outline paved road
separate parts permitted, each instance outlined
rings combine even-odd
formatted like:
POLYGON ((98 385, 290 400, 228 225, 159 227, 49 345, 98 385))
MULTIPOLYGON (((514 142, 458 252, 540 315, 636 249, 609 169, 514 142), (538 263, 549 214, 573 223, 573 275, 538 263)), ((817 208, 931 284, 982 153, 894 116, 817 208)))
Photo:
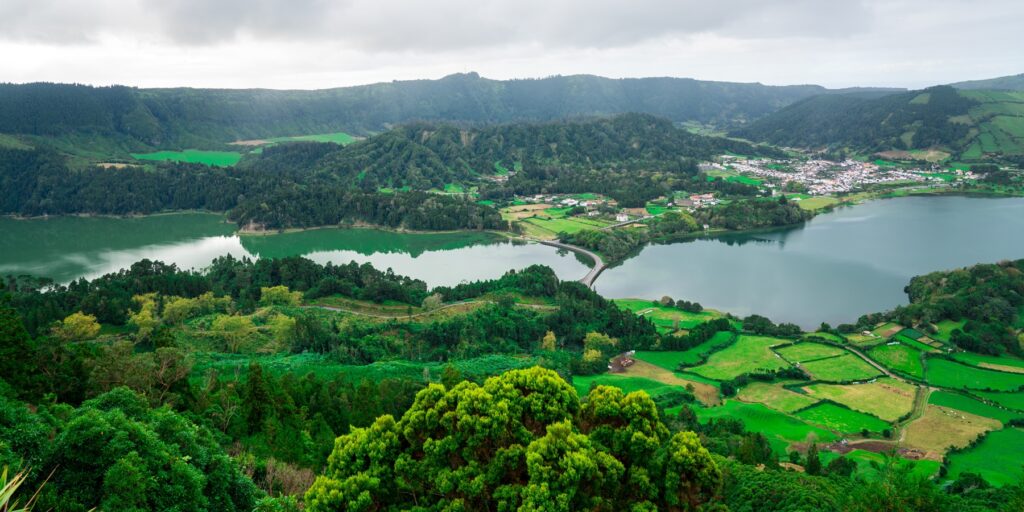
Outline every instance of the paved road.
POLYGON ((576 246, 555 241, 545 240, 538 240, 539 243, 545 245, 567 250, 582 254, 590 258, 594 261, 594 267, 582 278, 578 281, 592 289, 594 282, 599 275, 607 266, 598 255, 586 249, 576 246))

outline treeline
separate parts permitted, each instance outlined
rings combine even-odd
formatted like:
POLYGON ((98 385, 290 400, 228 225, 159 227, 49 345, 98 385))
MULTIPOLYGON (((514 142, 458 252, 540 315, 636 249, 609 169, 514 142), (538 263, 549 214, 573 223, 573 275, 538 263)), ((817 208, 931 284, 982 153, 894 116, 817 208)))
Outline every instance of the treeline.
MULTIPOLYGON (((730 151, 748 154, 783 155, 778 149, 756 146, 740 141, 695 135, 673 125, 669 120, 641 114, 622 114, 615 117, 541 123, 518 123, 479 128, 461 127, 449 124, 416 123, 399 127, 342 148, 338 147, 315 162, 288 162, 294 168, 308 167, 313 174, 328 173, 370 192, 383 187, 395 188, 410 187, 417 190, 441 189, 448 183, 475 181, 482 175, 493 175, 500 169, 522 169, 506 184, 483 183, 484 198, 497 198, 543 190, 558 191, 597 191, 625 199, 638 193, 646 198, 657 197, 651 189, 667 185, 654 180, 654 173, 693 179, 697 171, 696 162, 730 151), (609 173, 615 176, 630 176, 634 180, 641 174, 650 182, 638 186, 628 179, 617 179, 603 183, 609 173)), ((249 163, 261 167, 272 157, 263 156, 249 163)))
POLYGON ((814 213, 801 209, 797 204, 789 202, 784 196, 776 200, 764 199, 733 200, 726 204, 698 210, 693 213, 669 212, 646 222, 647 229, 582 230, 575 233, 559 233, 559 239, 566 243, 597 251, 610 263, 616 263, 629 257, 649 242, 668 241, 703 231, 703 225, 717 229, 740 230, 759 229, 795 225, 810 219, 814 213))
POLYGON ((34 336, 43 332, 52 322, 62 319, 75 312, 82 312, 94 316, 102 323, 125 325, 134 306, 133 297, 152 293, 169 297, 195 298, 206 293, 230 297, 241 311, 250 311, 256 306, 263 287, 284 286, 304 293, 311 298, 340 294, 352 298, 381 302, 389 299, 418 306, 427 295, 427 285, 421 281, 377 270, 367 263, 361 265, 354 262, 338 265, 330 263, 321 265, 298 256, 278 259, 239 260, 229 255, 215 259, 204 272, 186 271, 158 261, 142 260, 125 269, 90 280, 80 279, 64 285, 58 284, 49 279, 26 276, 7 276, 0 293, 20 314, 26 328, 34 336))
POLYGON ((161 164, 151 167, 128 167, 119 169, 95 167, 76 169, 69 167, 62 157, 51 151, 0 149, 0 213, 30 216, 84 213, 123 215, 194 209, 228 211, 228 216, 240 225, 258 229, 276 229, 358 223, 419 230, 485 229, 507 229, 507 224, 494 209, 457 197, 417 192, 381 194, 376 191, 360 191, 331 173, 312 173, 309 169, 294 168, 287 162, 307 160, 324 150, 320 144, 296 144, 267 150, 266 164, 237 168, 214 168, 193 164, 161 164))
POLYGON ((948 86, 938 86, 922 90, 877 97, 861 95, 820 95, 800 101, 734 132, 735 136, 779 145, 805 147, 849 147, 863 151, 907 150, 940 146, 959 150, 971 130, 968 124, 949 121, 952 117, 965 115, 975 102, 959 94, 956 89, 948 86))
POLYGON ((638 111, 666 117, 677 122, 692 120, 720 125, 755 119, 804 97, 827 91, 819 86, 796 86, 780 87, 671 78, 614 79, 582 75, 531 80, 488 81, 473 73, 452 75, 438 80, 418 80, 312 91, 173 89, 143 89, 43 83, 25 84, 0 84, 0 132, 37 135, 98 135, 121 140, 124 146, 204 147, 236 140, 340 131, 363 133, 383 131, 387 126, 419 120, 494 123, 547 120, 638 111))

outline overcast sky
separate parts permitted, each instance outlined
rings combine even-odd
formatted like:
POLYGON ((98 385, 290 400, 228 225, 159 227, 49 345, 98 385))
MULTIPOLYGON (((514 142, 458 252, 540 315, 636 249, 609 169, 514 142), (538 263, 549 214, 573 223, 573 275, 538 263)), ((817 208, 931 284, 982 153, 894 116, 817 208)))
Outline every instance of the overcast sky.
POLYGON ((437 78, 455 72, 476 71, 486 77, 499 79, 587 73, 613 77, 669 76, 775 84, 815 83, 835 88, 860 85, 919 87, 940 83, 1024 73, 1024 0, 1007 0, 445 0, 0 0, 0 82, 50 81, 144 86, 251 87, 312 89, 404 79, 437 78))

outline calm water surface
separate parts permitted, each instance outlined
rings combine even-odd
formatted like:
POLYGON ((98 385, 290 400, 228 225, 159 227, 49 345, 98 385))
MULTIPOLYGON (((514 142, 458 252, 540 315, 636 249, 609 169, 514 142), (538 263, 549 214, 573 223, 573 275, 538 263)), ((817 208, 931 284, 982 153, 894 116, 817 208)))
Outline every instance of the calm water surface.
POLYGON ((542 264, 552 267, 560 278, 570 280, 581 278, 589 269, 572 254, 539 244, 514 244, 492 234, 481 233, 408 234, 362 229, 324 229, 268 236, 236 236, 233 225, 225 223, 220 215, 191 213, 132 218, 100 218, 64 217, 45 219, 19 220, 0 218, 0 274, 34 274, 65 282, 81 277, 91 278, 124 268, 144 258, 176 263, 181 268, 204 268, 216 257, 227 254, 237 257, 266 258, 301 255, 321 263, 369 262, 379 269, 392 268, 395 272, 424 280, 431 286, 452 285, 465 281, 496 278, 510 269, 542 264))
POLYGON ((645 247, 639 255, 614 268, 604 271, 594 286, 604 296, 614 298, 668 296, 700 301, 704 306, 743 315, 758 313, 778 321, 792 322, 806 328, 815 327, 824 321, 834 324, 854 321, 862 314, 890 309, 908 301, 903 290, 912 276, 984 262, 1024 258, 1024 198, 993 199, 947 196, 879 200, 818 216, 803 227, 767 233, 737 235, 645 247))

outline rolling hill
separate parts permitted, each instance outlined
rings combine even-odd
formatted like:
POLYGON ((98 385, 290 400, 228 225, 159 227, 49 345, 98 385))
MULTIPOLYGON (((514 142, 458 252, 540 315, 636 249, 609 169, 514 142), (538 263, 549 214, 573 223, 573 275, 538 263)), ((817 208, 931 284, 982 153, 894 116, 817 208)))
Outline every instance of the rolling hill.
POLYGON ((959 90, 949 86, 938 86, 927 89, 872 98, 861 95, 820 95, 800 101, 732 133, 735 136, 779 145, 816 148, 844 148, 863 153, 895 151, 907 158, 940 159, 947 157, 967 161, 979 161, 993 158, 1019 162, 1024 156, 1024 92, 969 90, 959 90))
POLYGON ((588 75, 562 76, 525 80, 490 80, 471 73, 454 75, 437 80, 404 81, 322 90, 140 89, 120 86, 106 87, 48 83, 0 84, 0 134, 16 135, 23 141, 50 144, 69 152, 125 155, 128 151, 147 149, 216 148, 235 140, 343 131, 363 135, 380 132, 398 124, 419 121, 488 124, 522 121, 542 121, 631 112, 648 113, 678 122, 689 121, 728 127, 758 119, 798 100, 831 91, 816 85, 770 86, 754 83, 713 82, 679 78, 611 79, 588 75))

